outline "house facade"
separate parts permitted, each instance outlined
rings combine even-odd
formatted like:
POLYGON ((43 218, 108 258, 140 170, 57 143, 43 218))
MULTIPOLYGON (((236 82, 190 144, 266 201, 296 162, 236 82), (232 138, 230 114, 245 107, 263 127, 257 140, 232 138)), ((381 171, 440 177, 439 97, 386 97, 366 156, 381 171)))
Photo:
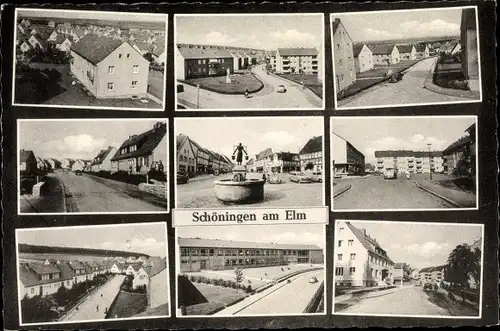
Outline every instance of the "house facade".
POLYGON ((374 65, 387 65, 396 64, 400 62, 400 56, 398 48, 394 45, 384 45, 381 44, 377 45, 369 45, 370 50, 372 51, 373 57, 373 61, 374 65))
POLYGON ((423 268, 419 270, 419 277, 420 281, 422 284, 427 283, 439 284, 443 281, 445 280, 444 275, 445 265, 440 265, 442 266, 435 266, 423 268))
POLYGON ((462 9, 460 32, 460 38, 462 61, 462 68, 466 79, 478 79, 479 75, 479 61, 478 46, 477 33, 476 12, 475 8, 462 9))
POLYGON ((416 44, 418 45, 415 45, 416 54, 415 52, 416 59, 424 59, 429 57, 430 55, 430 50, 428 45, 426 44, 416 44))
POLYGON ((177 171, 187 173, 193 173, 197 170, 196 161, 196 155, 193 146, 189 137, 182 134, 177 136, 176 140, 177 150, 177 171))
POLYGON ((365 229, 358 229, 349 222, 339 221, 336 224, 336 241, 334 244, 334 281, 337 285, 360 286, 367 287, 376 286, 393 282, 394 263, 390 258, 387 253, 374 238, 367 234, 365 229))
POLYGON ((398 50, 400 56, 400 60, 415 60, 416 58, 416 50, 415 46, 410 44, 411 45, 398 45, 396 46, 398 50))
POLYGON ((356 73, 361 73, 373 69, 373 56, 371 51, 369 47, 365 44, 354 44, 353 48, 353 52, 355 61, 355 67, 356 73))
POLYGON ((220 270, 233 269, 237 267, 244 268, 285 265, 292 264, 323 264, 323 251, 320 247, 312 245, 260 243, 219 240, 198 239, 188 238, 178 238, 178 242, 180 253, 180 268, 181 272, 195 272, 203 270, 220 270))
POLYGON ((344 26, 339 18, 335 18, 332 24, 332 42, 335 79, 336 94, 344 90, 349 86, 356 81, 356 74, 354 54, 353 43, 351 38, 344 26))
POLYGON ((395 151, 375 151, 376 165, 376 171, 383 172, 388 168, 396 169, 398 173, 408 173, 412 174, 427 173, 433 172, 434 173, 443 173, 445 170, 445 164, 443 152, 439 151, 430 151, 432 152, 421 151, 397 150, 395 151))
POLYGON ((184 80, 194 78, 214 76, 221 76, 226 75, 228 71, 230 74, 234 73, 234 59, 230 52, 224 48, 204 46, 189 45, 185 46, 176 47, 175 51, 176 55, 176 78, 179 80, 184 80))
POLYGON ((127 42, 111 38, 101 37, 91 34, 89 34, 71 46, 71 54, 73 58, 70 67, 71 71, 84 86, 97 98, 127 98, 132 96, 145 97, 147 93, 149 68, 149 62, 127 42))
POLYGON ((113 172, 120 171, 127 171, 134 174, 139 173, 147 173, 151 170, 156 170, 166 172, 168 166, 167 157, 167 122, 158 122, 153 125, 153 128, 143 133, 129 136, 116 151, 114 155, 111 159, 111 167, 113 172))
POLYGON ((81 171, 85 170, 85 162, 82 160, 77 158, 71 167, 71 170, 74 171, 81 171))
POLYGON ((365 171, 365 156, 348 141, 335 133, 333 133, 331 137, 332 160, 333 166, 333 176, 359 175, 363 175, 365 171))
POLYGON ((37 160, 35 156, 33 151, 21 149, 20 151, 19 158, 19 170, 26 173, 30 174, 31 173, 35 173, 37 169, 37 160))
POLYGON ((318 50, 315 48, 278 48, 276 52, 276 69, 275 69, 277 73, 287 73, 310 74, 318 74, 318 50))
POLYGON ((323 137, 321 136, 311 138, 299 152, 300 161, 300 165, 301 171, 309 171, 307 170, 316 171, 323 171, 323 137))
POLYGON ((106 149, 101 150, 98 154, 94 159, 90 165, 90 168, 92 172, 106 171, 112 171, 112 162, 111 160, 113 156, 116 152, 116 148, 112 146, 108 146, 108 148, 106 149))

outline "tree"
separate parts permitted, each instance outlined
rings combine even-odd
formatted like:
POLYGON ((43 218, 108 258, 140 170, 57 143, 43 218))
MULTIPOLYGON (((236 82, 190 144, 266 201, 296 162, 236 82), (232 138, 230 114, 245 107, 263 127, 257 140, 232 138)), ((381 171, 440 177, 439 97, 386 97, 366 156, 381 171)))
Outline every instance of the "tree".
POLYGON ((465 294, 464 296, 465 289, 471 276, 478 280, 480 269, 480 252, 478 255, 477 250, 473 252, 468 244, 462 244, 457 246, 450 254, 447 261, 447 265, 445 267, 445 279, 454 285, 454 286, 459 285, 461 289, 463 302, 465 303, 465 294))
POLYGON ((243 273, 242 269, 238 267, 234 269, 235 275, 235 281, 238 287, 244 280, 243 273))
POLYGON ((306 164, 305 169, 306 170, 313 170, 314 168, 314 164, 310 162, 306 164))
POLYGON ((69 299, 68 294, 68 290, 63 284, 57 291, 54 295, 54 298, 59 306, 64 306, 68 300, 69 299))

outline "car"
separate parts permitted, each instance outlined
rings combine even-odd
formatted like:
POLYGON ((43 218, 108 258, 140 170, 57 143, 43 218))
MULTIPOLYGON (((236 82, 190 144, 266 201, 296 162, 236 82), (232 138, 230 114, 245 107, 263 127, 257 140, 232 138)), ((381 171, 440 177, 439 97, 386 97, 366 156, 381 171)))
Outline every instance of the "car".
POLYGON ((404 75, 400 72, 396 72, 398 73, 394 73, 390 75, 389 82, 394 83, 395 83, 402 80, 403 76, 404 75))
POLYGON ((384 171, 384 178, 387 179, 396 179, 397 177, 397 172, 395 168, 386 168, 384 171))
POLYGON ((281 84, 277 86, 277 90, 276 88, 277 93, 286 93, 287 90, 284 85, 281 84))
POLYGON ((75 173, 75 175, 80 176, 82 176, 82 171, 78 170, 76 170, 75 173))
POLYGON ((313 182, 315 182, 322 183, 323 177, 323 175, 321 171, 314 171, 316 172, 312 172, 312 174, 311 178, 313 182))
POLYGON ((318 281, 317 277, 313 276, 311 278, 310 276, 309 283, 317 283, 318 281))
POLYGON ((312 180, 311 176, 303 172, 290 172, 290 181, 300 183, 311 183, 312 181, 312 180))
POLYGON ((428 282, 423 285, 423 291, 427 292, 428 291, 434 291, 434 293, 437 289, 437 285, 435 284, 434 284, 428 282))
POLYGON ((182 172, 177 172, 177 183, 180 184, 184 184, 188 182, 189 180, 189 176, 186 174, 182 172))
POLYGON ((140 97, 136 95, 132 95, 131 98, 133 100, 139 100, 140 98, 140 97))

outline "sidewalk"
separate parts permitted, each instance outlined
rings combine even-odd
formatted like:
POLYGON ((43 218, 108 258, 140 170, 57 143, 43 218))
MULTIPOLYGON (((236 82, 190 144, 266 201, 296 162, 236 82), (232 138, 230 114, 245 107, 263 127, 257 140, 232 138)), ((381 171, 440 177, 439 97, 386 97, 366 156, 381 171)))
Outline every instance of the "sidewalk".
POLYGON ((350 189, 351 187, 351 185, 347 183, 333 183, 332 192, 332 197, 335 198, 339 196, 350 189))
POLYGON ((432 182, 426 179, 419 179, 421 180, 415 181, 416 185, 421 189, 442 199, 457 207, 464 208, 476 207, 476 195, 469 192, 452 189, 432 182))
POLYGON ((449 88, 442 87, 438 85, 436 85, 433 81, 434 72, 437 61, 432 65, 430 72, 430 76, 428 76, 424 82, 424 88, 425 88, 433 92, 445 95, 462 98, 474 100, 478 100, 480 96, 479 90, 476 85, 471 86, 471 90, 464 90, 449 88))

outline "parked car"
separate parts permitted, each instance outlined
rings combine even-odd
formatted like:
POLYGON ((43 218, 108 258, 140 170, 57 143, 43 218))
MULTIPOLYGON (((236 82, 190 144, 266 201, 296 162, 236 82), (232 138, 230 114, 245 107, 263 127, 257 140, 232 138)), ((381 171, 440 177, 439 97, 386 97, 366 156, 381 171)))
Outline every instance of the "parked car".
POLYGON ((427 292, 428 291, 435 291, 433 292, 437 291, 437 286, 438 285, 434 284, 428 282, 423 285, 423 291, 427 292))
POLYGON ((75 175, 80 176, 82 176, 82 171, 78 170, 76 170, 75 173, 75 175))
POLYGON ((389 80, 390 83, 395 83, 402 80, 403 76, 404 75, 400 72, 396 72, 396 73, 391 74, 389 80))
POLYGON ((287 90, 284 85, 281 84, 277 86, 277 90, 276 88, 277 93, 286 93, 287 90))
POLYGON ((396 179, 397 177, 397 172, 395 168, 386 168, 384 171, 384 178, 387 179, 396 179))
POLYGON ((309 283, 317 283, 318 281, 317 277, 313 276, 309 279, 309 283))
POLYGON ((290 172, 290 181, 300 183, 311 183, 312 181, 312 180, 311 176, 308 175, 303 172, 290 172))
POLYGON ((312 172, 312 174, 311 178, 313 182, 317 182, 322 183, 323 177, 323 175, 321 171, 314 171, 316 172, 312 172))
POLYGON ((189 176, 186 174, 182 172, 177 172, 177 183, 180 184, 184 184, 188 182, 189 180, 189 176))

